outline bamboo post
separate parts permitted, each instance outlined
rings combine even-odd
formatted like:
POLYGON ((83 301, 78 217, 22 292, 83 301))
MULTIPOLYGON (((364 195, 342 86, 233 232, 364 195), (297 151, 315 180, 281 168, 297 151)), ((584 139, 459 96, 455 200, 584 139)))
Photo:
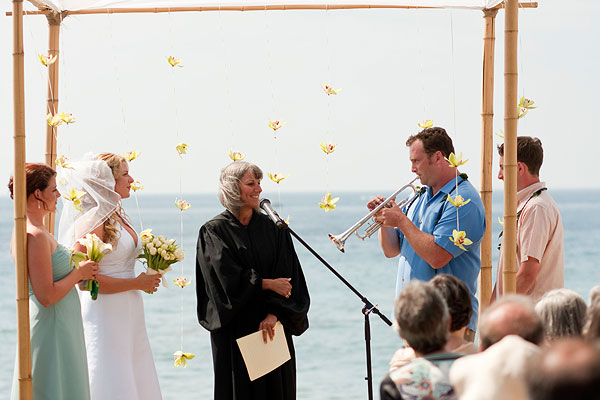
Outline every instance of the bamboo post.
POLYGON ((26 186, 25 163, 26 156, 25 127, 24 76, 23 19, 23 7, 22 0, 13 0, 13 90, 14 112, 14 173, 13 178, 14 210, 14 222, 15 240, 13 250, 15 259, 16 273, 17 335, 18 359, 18 398, 24 400, 32 398, 32 386, 30 344, 29 303, 27 257, 26 208, 26 186))
POLYGON ((503 250, 503 293, 516 293, 516 226, 517 220, 516 216, 517 168, 516 140, 517 136, 517 121, 518 117, 517 100, 518 71, 517 58, 518 24, 518 0, 506 0, 505 5, 506 10, 505 21, 505 97, 504 140, 504 219, 503 250))
POLYGON ((495 35, 495 20, 498 10, 494 9, 483 10, 484 17, 483 58, 482 93, 481 130, 481 172, 480 195, 484 204, 486 220, 486 229, 481 244, 481 270, 479 280, 479 304, 481 313, 489 305, 492 288, 492 265, 491 254, 492 248, 491 233, 492 219, 492 180, 493 144, 493 118, 494 114, 493 103, 494 81, 495 35))
MULTIPOLYGON (((58 93, 59 71, 59 59, 48 66, 48 89, 47 112, 53 115, 58 113, 58 93)), ((61 14, 53 12, 47 12, 46 16, 48 20, 49 28, 49 43, 48 56, 59 56, 59 48, 60 26, 62 18, 61 14)), ((55 161, 57 156, 56 152, 57 128, 46 124, 46 146, 45 163, 55 169, 55 161)), ((50 212, 44 222, 47 229, 52 235, 54 233, 55 219, 55 212, 50 212)))

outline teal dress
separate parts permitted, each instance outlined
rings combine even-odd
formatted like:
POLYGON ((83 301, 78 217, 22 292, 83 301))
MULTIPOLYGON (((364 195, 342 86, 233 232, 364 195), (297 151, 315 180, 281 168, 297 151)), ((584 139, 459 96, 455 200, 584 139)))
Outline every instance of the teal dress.
MULTIPOLYGON (((79 298, 75 286, 58 302, 48 307, 41 305, 35 296, 30 286, 29 293, 31 353, 33 388, 33 400, 90 400, 90 395, 86 351, 79 298)), ((68 275, 72 269, 70 262, 70 251, 60 243, 52 256, 53 281, 57 281, 68 275)), ((11 399, 17 399, 17 379, 18 375, 16 365, 15 369, 11 399)))

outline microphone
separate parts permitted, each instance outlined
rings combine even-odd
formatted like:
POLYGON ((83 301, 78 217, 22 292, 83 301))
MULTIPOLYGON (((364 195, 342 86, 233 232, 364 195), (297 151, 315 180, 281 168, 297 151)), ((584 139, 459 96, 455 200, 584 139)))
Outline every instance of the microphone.
POLYGON ((260 208, 266 212, 266 213, 276 226, 281 229, 285 226, 285 222, 281 220, 281 219, 275 210, 272 208, 271 203, 269 199, 263 198, 260 202, 260 208))

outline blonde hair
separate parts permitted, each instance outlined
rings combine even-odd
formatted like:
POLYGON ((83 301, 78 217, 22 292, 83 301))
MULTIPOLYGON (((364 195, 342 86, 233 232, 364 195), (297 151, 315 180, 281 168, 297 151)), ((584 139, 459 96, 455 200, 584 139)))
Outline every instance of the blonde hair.
MULTIPOLYGON (((123 210, 120 202, 116 212, 114 213, 106 219, 103 225, 103 238, 104 242, 109 243, 115 247, 116 247, 120 236, 120 233, 117 227, 117 215, 122 218, 125 222, 129 224, 129 219, 123 210)), ((104 161, 111 169, 115 182, 122 174, 122 163, 128 161, 123 157, 113 153, 102 153, 97 155, 97 159, 104 161)))

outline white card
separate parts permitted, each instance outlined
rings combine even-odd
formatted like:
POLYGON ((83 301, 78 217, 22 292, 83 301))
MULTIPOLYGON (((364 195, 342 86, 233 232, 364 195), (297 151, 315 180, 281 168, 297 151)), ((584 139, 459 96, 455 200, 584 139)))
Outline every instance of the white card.
POLYGON ((280 366, 291 358, 285 337, 283 325, 278 321, 275 326, 275 334, 272 342, 269 337, 266 344, 264 343, 262 330, 237 339, 237 342, 247 368, 249 376, 251 381, 263 376, 280 366))

